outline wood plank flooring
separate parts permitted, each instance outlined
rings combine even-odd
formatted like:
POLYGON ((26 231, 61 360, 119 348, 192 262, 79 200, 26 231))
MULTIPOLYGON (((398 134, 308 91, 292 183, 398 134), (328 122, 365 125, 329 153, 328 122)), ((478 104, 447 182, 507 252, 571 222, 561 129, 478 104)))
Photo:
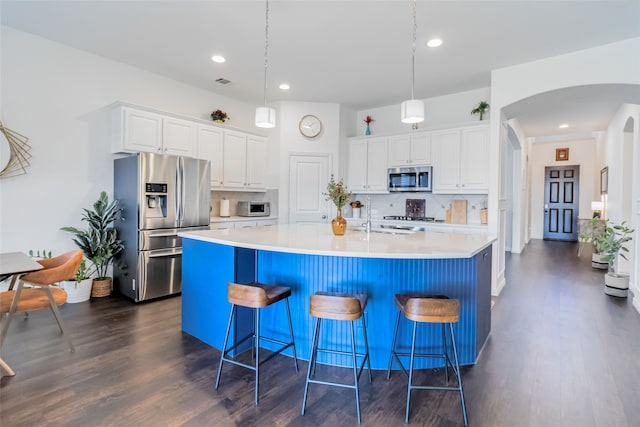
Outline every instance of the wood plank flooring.
MULTIPOLYGON (((291 359, 280 355, 264 366, 259 406, 253 404, 253 374, 247 370, 225 365, 219 391, 213 388, 220 353, 180 330, 180 298, 172 298, 137 305, 116 296, 79 304, 67 304, 60 309, 77 350, 70 353, 49 310, 14 318, 2 354, 18 375, 2 378, 0 392, 0 423, 1 427, 45 426, 356 426, 354 392, 321 386, 311 386, 306 416, 300 415, 307 363, 302 361, 296 374, 291 359)), ((603 295, 602 272, 590 269, 590 251, 577 258, 575 243, 532 241, 523 254, 507 256, 507 286, 497 299, 492 314, 492 332, 476 366, 462 368, 470 426, 640 426, 640 316, 631 305, 631 299, 617 299, 603 295)), ((388 382, 383 371, 374 371, 373 383, 361 379, 362 424, 366 426, 403 426, 407 378, 397 371, 388 382)), ((462 426, 459 395, 451 392, 416 391, 412 398, 411 425, 434 426, 462 426)), ((352 373, 330 368, 328 374, 348 377, 352 373)), ((442 372, 422 371, 421 378, 442 372)))

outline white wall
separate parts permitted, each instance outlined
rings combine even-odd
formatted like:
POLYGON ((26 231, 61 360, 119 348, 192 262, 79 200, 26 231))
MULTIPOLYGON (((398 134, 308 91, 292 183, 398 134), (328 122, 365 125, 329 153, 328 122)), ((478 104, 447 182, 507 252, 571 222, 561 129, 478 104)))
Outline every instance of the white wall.
MULTIPOLYGON (((434 128, 450 126, 455 126, 455 124, 478 120, 478 116, 473 116, 469 113, 481 101, 488 101, 491 105, 490 96, 490 87, 436 97, 424 99, 425 107, 425 121, 419 124, 420 129, 434 128)), ((372 135, 408 132, 412 130, 411 125, 402 123, 400 119, 400 104, 391 105, 363 110, 357 112, 357 135, 353 134, 350 136, 364 136, 366 127, 364 120, 368 114, 375 120, 370 126, 372 135)), ((488 121, 489 114, 483 119, 488 121)))
POLYGON ((108 124, 102 108, 118 100, 206 119, 212 110, 220 108, 229 113, 232 125, 257 132, 252 122, 255 107, 211 92, 196 88, 138 69, 3 26, 1 30, 2 42, 0 88, 1 119, 6 126, 28 137, 33 157, 27 174, 0 180, 0 251, 24 251, 44 248, 57 252, 74 248, 70 235, 58 230, 65 225, 81 226, 81 209, 90 206, 103 189, 112 195, 113 177, 113 159, 107 139, 108 124))
POLYGON ((325 103, 299 102, 280 102, 279 107, 279 123, 277 128, 280 150, 279 205, 279 222, 287 222, 289 207, 289 177, 288 168, 290 154, 299 154, 320 153, 329 155, 331 163, 329 168, 330 172, 338 175, 341 134, 340 120, 341 116, 341 110, 339 104, 325 103), (300 134, 298 127, 301 117, 308 114, 316 115, 322 122, 324 128, 318 137, 311 139, 305 137, 300 134))
POLYGON ((583 218, 589 218, 593 215, 590 207, 591 201, 600 199, 599 190, 595 185, 591 171, 595 170, 595 139, 581 140, 555 142, 538 142, 533 144, 531 155, 531 190, 530 194, 531 200, 531 238, 543 239, 544 203, 544 174, 546 166, 571 166, 576 165, 580 166, 579 195, 579 210, 578 217, 583 218), (569 147, 569 161, 555 161, 555 148, 565 148, 569 147))

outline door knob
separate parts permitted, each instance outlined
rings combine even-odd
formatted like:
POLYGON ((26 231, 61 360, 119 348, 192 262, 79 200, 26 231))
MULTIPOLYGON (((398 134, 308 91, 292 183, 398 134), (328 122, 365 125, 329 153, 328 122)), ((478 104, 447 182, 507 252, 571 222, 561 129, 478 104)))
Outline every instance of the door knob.
POLYGON ((326 219, 327 217, 327 215, 322 215, 322 219, 326 219))

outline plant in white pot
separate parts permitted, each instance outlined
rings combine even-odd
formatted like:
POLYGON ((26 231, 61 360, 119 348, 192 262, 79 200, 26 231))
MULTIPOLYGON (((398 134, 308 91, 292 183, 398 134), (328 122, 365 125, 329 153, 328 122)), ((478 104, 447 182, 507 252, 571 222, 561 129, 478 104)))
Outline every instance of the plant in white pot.
MULTIPOLYGON (((605 270, 608 269, 608 262, 605 260, 606 254, 603 250, 603 244, 600 240, 604 232, 605 225, 605 221, 598 218, 593 218, 585 224, 583 229, 581 228, 579 238, 586 243, 592 243, 594 247, 594 251, 592 255, 592 267, 605 270)), ((577 252, 579 256, 581 251, 577 252)))
POLYGON ((103 191, 98 199, 93 205, 93 210, 83 209, 82 221, 87 221, 87 229, 81 230, 74 227, 65 227, 61 229, 75 235, 74 241, 79 248, 83 250, 86 258, 94 265, 97 277, 93 279, 91 297, 101 297, 110 295, 112 287, 112 278, 107 276, 108 267, 118 253, 123 250, 124 246, 118 238, 116 229, 111 226, 117 218, 119 210, 117 201, 109 202, 107 194, 103 191))
POLYGON ((629 251, 626 244, 632 240, 632 234, 634 230, 629 228, 624 220, 619 224, 615 224, 607 220, 601 236, 597 238, 598 244, 604 254, 603 261, 607 262, 608 267, 608 271, 605 275, 605 294, 620 297, 626 297, 628 292, 629 282, 629 275, 621 273, 617 271, 618 263, 618 256, 626 260, 628 259, 626 255, 629 251))
POLYGON ((91 273, 86 265, 86 261, 83 259, 78 270, 73 278, 67 281, 62 281, 61 286, 67 293, 67 303, 78 303, 88 301, 90 298, 92 287, 92 282, 91 273))

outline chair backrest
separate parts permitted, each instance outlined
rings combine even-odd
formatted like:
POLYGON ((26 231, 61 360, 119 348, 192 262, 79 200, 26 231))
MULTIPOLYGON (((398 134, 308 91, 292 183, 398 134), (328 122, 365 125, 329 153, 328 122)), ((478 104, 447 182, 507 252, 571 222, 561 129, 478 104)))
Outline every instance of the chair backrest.
POLYGON ((408 319, 419 322, 440 323, 454 323, 459 321, 460 305, 459 300, 455 299, 427 298, 409 298, 406 303, 404 310, 405 315, 408 319))
POLYGON ((44 268, 40 270, 22 275, 21 280, 27 283, 38 285, 48 285, 73 278, 78 270, 83 258, 83 250, 73 250, 53 258, 36 261, 41 264, 44 268))

